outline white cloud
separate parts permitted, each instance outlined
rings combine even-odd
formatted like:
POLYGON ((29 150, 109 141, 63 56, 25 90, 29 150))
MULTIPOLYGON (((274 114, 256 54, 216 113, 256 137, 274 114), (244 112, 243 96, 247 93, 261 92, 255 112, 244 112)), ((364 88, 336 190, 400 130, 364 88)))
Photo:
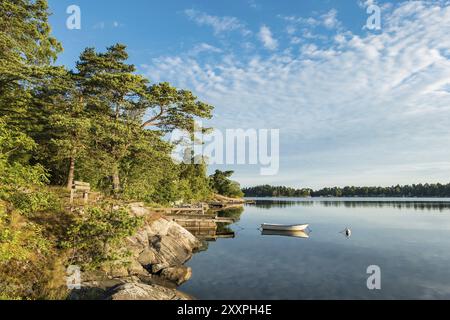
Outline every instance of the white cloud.
POLYGON ((254 0, 248 0, 248 2, 247 2, 250 8, 255 9, 259 9, 260 7, 260 5, 254 0))
MULTIPOLYGON (((215 62, 202 62, 188 55, 155 58, 146 68, 150 79, 169 81, 180 87, 192 89, 198 96, 216 106, 216 120, 210 123, 219 128, 281 128, 281 175, 272 178, 271 183, 284 183, 320 186, 335 184, 386 184, 448 181, 450 174, 450 150, 447 146, 450 139, 450 40, 449 34, 450 7, 431 2, 414 1, 401 3, 383 14, 383 29, 381 34, 354 35, 348 32, 339 34, 326 46, 306 44, 297 51, 276 51, 277 43, 268 28, 260 35, 264 45, 274 51, 270 57, 226 55, 219 55, 215 62)), ((257 175, 252 183, 246 180, 247 184, 258 184, 257 175)), ((242 167, 236 169, 239 178, 242 167)))
POLYGON ((264 47, 270 50, 274 50, 277 49, 278 45, 278 41, 277 40, 273 38, 271 30, 267 26, 263 25, 264 26, 261 26, 258 36, 261 42, 263 43, 264 47))
POLYGON ((340 25, 340 23, 337 18, 337 10, 333 9, 330 10, 330 11, 325 14, 321 16, 323 22, 322 22, 325 27, 329 29, 333 29, 339 27, 340 25))
POLYGON ((305 18, 303 17, 298 17, 293 15, 289 16, 278 15, 278 17, 290 23, 297 24, 307 25, 311 27, 314 27, 320 25, 320 21, 312 17, 305 18))
POLYGON ((289 35, 293 35, 296 31, 296 28, 295 27, 291 25, 292 26, 288 26, 286 29, 286 31, 289 35))
POLYGON ((223 51, 221 49, 206 43, 201 43, 197 45, 194 48, 189 51, 189 54, 194 55, 205 52, 214 53, 219 53, 223 51))
POLYGON ((226 32, 238 30, 242 32, 243 35, 247 35, 251 32, 246 29, 245 25, 239 21, 236 17, 230 17, 226 16, 222 17, 210 15, 206 13, 196 10, 192 9, 188 9, 183 12, 189 17, 190 20, 195 21, 198 25, 203 26, 208 26, 212 27, 216 35, 226 32))
POLYGON ((366 8, 377 3, 376 2, 375 0, 358 0, 358 6, 360 6, 362 8, 366 8))

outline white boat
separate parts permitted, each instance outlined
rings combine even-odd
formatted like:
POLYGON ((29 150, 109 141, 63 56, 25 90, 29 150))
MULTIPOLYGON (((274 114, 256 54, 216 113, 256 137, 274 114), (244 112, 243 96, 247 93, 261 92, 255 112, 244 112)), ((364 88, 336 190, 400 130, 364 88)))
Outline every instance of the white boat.
POLYGON ((303 231, 308 228, 309 225, 307 224, 295 225, 288 225, 272 224, 268 224, 266 223, 261 225, 262 230, 282 231, 303 231))

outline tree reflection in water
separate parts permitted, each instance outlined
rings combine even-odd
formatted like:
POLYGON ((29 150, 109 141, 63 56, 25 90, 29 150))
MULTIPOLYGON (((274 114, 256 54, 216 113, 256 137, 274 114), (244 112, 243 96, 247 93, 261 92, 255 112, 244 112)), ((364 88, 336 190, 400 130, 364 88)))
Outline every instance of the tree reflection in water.
POLYGON ((435 210, 442 211, 450 209, 450 202, 446 201, 439 201, 407 200, 379 199, 381 200, 370 199, 360 200, 350 199, 334 200, 323 198, 319 198, 312 200, 294 200, 284 199, 280 200, 272 199, 256 199, 254 203, 246 205, 264 209, 279 208, 283 208, 297 206, 303 206, 308 207, 318 205, 316 206, 331 207, 342 207, 353 208, 364 207, 383 208, 408 209, 412 209, 420 211, 424 210, 435 211, 435 210))

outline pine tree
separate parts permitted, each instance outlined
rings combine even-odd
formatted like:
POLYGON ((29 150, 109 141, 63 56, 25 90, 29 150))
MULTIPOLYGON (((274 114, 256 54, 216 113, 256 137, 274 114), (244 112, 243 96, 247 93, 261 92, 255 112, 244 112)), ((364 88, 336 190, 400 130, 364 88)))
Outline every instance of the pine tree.
POLYGON ((120 164, 123 159, 128 156, 130 147, 135 140, 139 139, 140 121, 140 101, 145 98, 147 80, 141 76, 134 74, 135 67, 126 63, 128 56, 125 45, 117 44, 108 48, 106 53, 97 53, 91 48, 86 49, 81 55, 77 67, 77 76, 81 78, 82 92, 89 102, 88 107, 92 119, 94 142, 102 159, 102 164, 108 166, 111 174, 114 193, 118 193, 120 189, 120 164))
POLYGON ((44 78, 51 68, 48 63, 55 60, 57 55, 62 49, 61 45, 50 35, 51 31, 48 21, 49 12, 46 0, 2 0, 0 8, 0 116, 8 116, 8 120, 20 124, 26 119, 30 96, 30 89, 44 78))

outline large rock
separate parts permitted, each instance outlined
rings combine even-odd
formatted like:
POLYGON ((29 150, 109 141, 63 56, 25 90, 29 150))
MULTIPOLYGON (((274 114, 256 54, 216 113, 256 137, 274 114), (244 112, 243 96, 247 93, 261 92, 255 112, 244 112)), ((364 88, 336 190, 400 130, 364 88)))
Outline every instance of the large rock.
POLYGON ((167 268, 180 266, 190 259, 194 250, 198 249, 201 245, 198 239, 185 229, 173 221, 169 221, 163 217, 149 223, 135 235, 128 238, 128 247, 133 253, 136 259, 148 270, 152 273, 157 273, 167 268))
POLYGON ((146 207, 145 206, 143 202, 135 202, 137 203, 132 203, 128 204, 128 206, 132 214, 138 217, 147 216, 152 213, 151 212, 150 209, 146 207))
POLYGON ((71 293, 70 298, 76 300, 105 298, 115 300, 170 300, 191 299, 191 297, 176 290, 176 286, 182 284, 192 276, 192 270, 182 265, 191 258, 193 251, 199 249, 201 245, 200 241, 189 232, 178 224, 165 218, 147 212, 136 203, 134 215, 145 215, 146 225, 134 235, 126 239, 126 247, 131 253, 131 263, 124 265, 119 265, 92 273, 85 273, 81 276, 83 280, 82 289, 71 293))
POLYGON ((177 284, 178 285, 180 285, 187 281, 191 278, 192 274, 192 269, 189 267, 184 266, 180 266, 178 267, 171 267, 163 269, 160 275, 162 278, 173 282, 177 284))
POLYGON ((110 290, 110 291, 107 295, 106 300, 191 300, 191 297, 183 293, 176 290, 156 285, 149 285, 141 283, 125 283, 127 284, 120 285, 110 290))
POLYGON ((141 252, 137 259, 137 262, 139 262, 141 266, 146 267, 151 267, 151 266, 156 260, 156 255, 152 249, 150 248, 145 248, 143 252, 141 252))

